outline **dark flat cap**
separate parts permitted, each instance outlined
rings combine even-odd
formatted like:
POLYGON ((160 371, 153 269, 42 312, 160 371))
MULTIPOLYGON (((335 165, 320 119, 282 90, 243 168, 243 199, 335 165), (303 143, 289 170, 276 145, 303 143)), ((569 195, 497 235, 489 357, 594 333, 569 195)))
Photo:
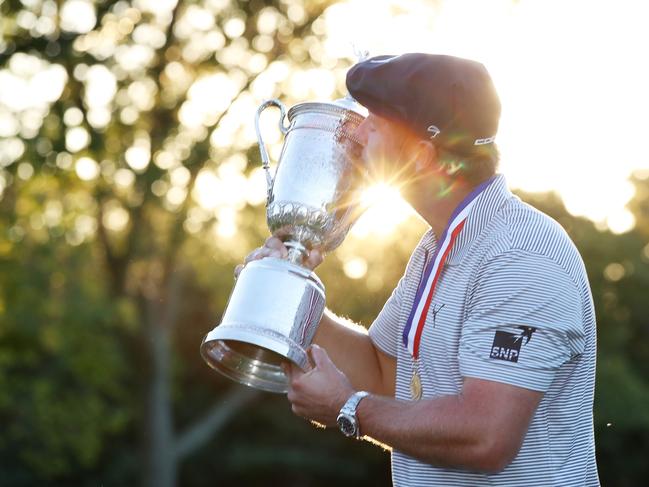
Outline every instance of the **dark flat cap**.
POLYGON ((500 116, 500 102, 491 78, 485 67, 477 62, 451 56, 414 53, 395 56, 377 56, 354 65, 347 73, 346 84, 351 95, 360 103, 377 115, 399 122, 424 139, 429 139, 438 147, 469 157, 494 151, 494 143, 500 116))

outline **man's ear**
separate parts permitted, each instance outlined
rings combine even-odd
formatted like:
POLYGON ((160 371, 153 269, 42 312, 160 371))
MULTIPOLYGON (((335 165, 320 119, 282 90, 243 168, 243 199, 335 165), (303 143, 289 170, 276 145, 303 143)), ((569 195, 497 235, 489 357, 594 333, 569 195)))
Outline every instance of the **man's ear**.
POLYGON ((438 157, 438 151, 431 141, 423 140, 417 141, 416 151, 415 168, 417 172, 429 171, 437 167, 438 157))

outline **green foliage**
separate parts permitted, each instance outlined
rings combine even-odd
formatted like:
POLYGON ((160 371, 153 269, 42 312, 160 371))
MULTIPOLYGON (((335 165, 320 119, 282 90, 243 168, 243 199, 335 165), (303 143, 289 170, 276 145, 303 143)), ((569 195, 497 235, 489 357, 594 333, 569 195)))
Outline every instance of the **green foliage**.
POLYGON ((56 244, 56 238, 45 244, 23 241, 21 245, 15 245, 0 261, 0 299, 5 305, 0 321, 0 416, 3 427, 0 444, 3 471, 27 471, 33 479, 54 477, 94 466, 100 457, 104 438, 125 428, 132 415, 125 403, 126 393, 124 382, 127 370, 119 340, 115 333, 114 312, 103 288, 103 276, 93 264, 91 249, 86 247, 73 250, 66 244, 56 244))

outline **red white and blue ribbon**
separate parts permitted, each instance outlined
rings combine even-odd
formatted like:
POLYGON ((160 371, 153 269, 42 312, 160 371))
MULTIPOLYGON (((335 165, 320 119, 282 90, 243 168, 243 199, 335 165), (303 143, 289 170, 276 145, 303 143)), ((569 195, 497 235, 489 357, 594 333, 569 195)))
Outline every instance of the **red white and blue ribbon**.
POLYGON ((458 237, 465 225, 468 217, 478 197, 482 192, 495 178, 491 178, 478 186, 460 203, 451 216, 449 223, 438 242, 437 248, 431 260, 426 266, 407 322, 403 332, 403 343, 416 361, 419 357, 419 349, 421 338, 432 299, 446 261, 458 237))

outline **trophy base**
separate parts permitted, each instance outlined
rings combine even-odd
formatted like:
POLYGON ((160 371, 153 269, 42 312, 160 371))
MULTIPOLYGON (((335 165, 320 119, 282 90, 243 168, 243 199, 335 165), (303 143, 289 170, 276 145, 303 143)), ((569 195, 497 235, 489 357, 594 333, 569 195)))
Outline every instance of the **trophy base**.
POLYGON ((266 258, 251 262, 241 271, 231 295, 220 324, 206 335, 201 346, 201 354, 210 367, 237 382, 269 392, 284 393, 288 392, 288 380, 281 367, 282 363, 293 363, 305 371, 311 368, 306 350, 311 343, 324 309, 325 296, 322 284, 312 271, 281 259, 266 258))
POLYGON ((243 342, 232 340, 218 340, 208 344, 204 347, 203 356, 211 367, 227 377, 240 383, 261 390, 278 393, 286 393, 288 389, 288 383, 287 378, 281 368, 281 364, 289 361, 283 357, 272 351, 243 342))
POLYGON ((288 379, 281 367, 282 364, 294 363, 303 370, 311 369, 305 350, 295 343, 288 343, 285 337, 278 336, 276 340, 272 340, 268 335, 269 330, 257 328, 243 331, 241 327, 221 327, 217 328, 206 336, 201 347, 201 354, 210 367, 227 377, 240 383, 251 387, 269 392, 284 393, 288 392, 288 379))

